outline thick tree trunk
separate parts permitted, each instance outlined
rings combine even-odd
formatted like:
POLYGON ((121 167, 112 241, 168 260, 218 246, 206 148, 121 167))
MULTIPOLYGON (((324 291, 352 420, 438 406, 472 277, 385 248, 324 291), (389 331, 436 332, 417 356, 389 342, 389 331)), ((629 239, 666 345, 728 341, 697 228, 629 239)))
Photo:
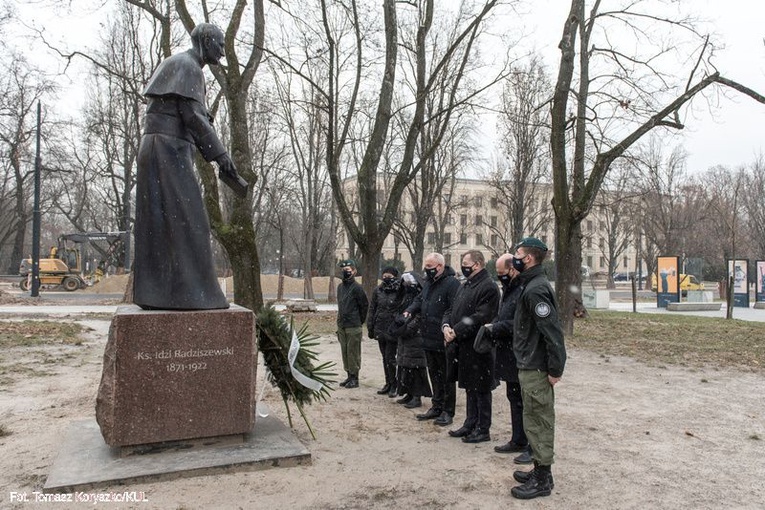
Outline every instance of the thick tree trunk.
POLYGON ((580 317, 587 314, 582 302, 581 249, 581 224, 568 216, 556 217, 556 229, 557 233, 555 251, 556 272, 557 276, 556 283, 556 294, 559 304, 560 317, 565 334, 570 336, 573 332, 574 317, 580 317))

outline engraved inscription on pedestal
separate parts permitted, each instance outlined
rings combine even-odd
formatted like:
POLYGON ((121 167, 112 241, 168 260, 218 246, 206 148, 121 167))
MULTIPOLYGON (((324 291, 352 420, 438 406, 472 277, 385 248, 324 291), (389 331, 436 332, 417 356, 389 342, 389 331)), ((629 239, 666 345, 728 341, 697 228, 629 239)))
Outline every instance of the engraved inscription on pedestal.
POLYGON ((106 443, 113 447, 247 433, 254 427, 254 413, 256 352, 254 332, 254 317, 251 311, 237 306, 224 310, 186 311, 145 311, 136 306, 125 306, 118 309, 113 319, 104 358, 104 366, 96 407, 96 416, 106 443))

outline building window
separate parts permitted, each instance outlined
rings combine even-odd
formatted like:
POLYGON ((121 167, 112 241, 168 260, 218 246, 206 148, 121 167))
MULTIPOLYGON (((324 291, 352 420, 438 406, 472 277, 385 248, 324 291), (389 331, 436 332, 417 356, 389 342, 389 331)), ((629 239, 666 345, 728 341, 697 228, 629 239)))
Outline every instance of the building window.
POLYGON ((467 215, 463 214, 460 217, 460 225, 464 227, 465 226, 467 226, 467 215))
POLYGON ((481 234, 476 234, 476 246, 481 246, 484 244, 483 239, 483 235, 481 234))
POLYGON ((464 207, 466 207, 468 204, 468 196, 466 195, 461 195, 460 198, 460 205, 464 207))
POLYGON ((587 223, 586 228, 588 232, 591 232, 593 228, 593 224, 591 220, 587 220, 587 223))
POLYGON ((604 249, 605 247, 605 239, 601 237, 600 239, 599 237, 599 247, 600 249, 604 249))
POLYGON ((547 244, 547 236, 545 235, 544 234, 541 238, 542 242, 545 244, 547 244))
POLYGON ((475 221, 475 225, 477 226, 481 226, 483 224, 482 215, 476 215, 475 221))
POLYGON ((491 216, 490 219, 490 226, 493 227, 497 227, 497 216, 491 216))
POLYGON ((627 256, 623 257, 623 266, 624 268, 628 268, 629 266, 629 261, 627 256))
POLYGON ((498 201, 497 197, 491 197, 490 200, 490 206, 493 208, 497 208, 498 206, 498 201))
POLYGON ((451 233, 445 233, 444 236, 444 244, 447 246, 451 244, 451 233))
POLYGON ((590 268, 594 267, 593 266, 593 260, 592 256, 587 256, 587 266, 590 268))
POLYGON ((606 265, 606 261, 605 257, 601 256, 600 259, 600 268, 605 268, 607 264, 606 265))
POLYGON ((589 235, 586 239, 586 245, 588 249, 591 249, 592 247, 592 239, 589 235))
POLYGON ((482 196, 481 198, 480 196, 475 198, 475 206, 479 208, 482 207, 482 196))
POLYGON ((445 263, 445 265, 451 265, 451 260, 452 258, 450 253, 448 253, 444 255, 445 263))
POLYGON ((435 232, 430 232, 427 234, 428 244, 433 245, 435 245, 435 238, 436 240, 435 232))
POLYGON ((460 244, 464 244, 463 245, 467 244, 467 234, 463 233, 461 233, 460 236, 460 244))
POLYGON ((450 213, 445 216, 445 223, 446 225, 450 225, 453 223, 453 219, 450 213))
POLYGON ((493 234, 492 236, 491 234, 491 244, 494 248, 495 247, 498 245, 498 236, 497 234, 493 234))

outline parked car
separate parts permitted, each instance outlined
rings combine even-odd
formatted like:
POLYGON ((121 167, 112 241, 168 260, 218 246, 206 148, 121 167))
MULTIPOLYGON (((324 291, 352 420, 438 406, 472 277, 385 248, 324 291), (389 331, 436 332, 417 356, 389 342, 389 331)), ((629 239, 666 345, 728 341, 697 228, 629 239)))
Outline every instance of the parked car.
POLYGON ((616 282, 625 282, 630 280, 629 275, 628 273, 614 273, 613 276, 613 281, 616 282))

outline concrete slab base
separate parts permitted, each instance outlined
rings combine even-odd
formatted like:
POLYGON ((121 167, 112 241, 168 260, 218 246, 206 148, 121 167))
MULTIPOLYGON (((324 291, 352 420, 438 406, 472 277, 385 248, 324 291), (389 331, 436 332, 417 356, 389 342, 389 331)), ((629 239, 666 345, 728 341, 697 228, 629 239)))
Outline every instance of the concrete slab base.
POLYGON ((713 303, 705 302, 673 302, 667 304, 667 311, 718 311, 721 309, 722 303, 716 302, 718 303, 712 302, 713 303))
POLYGON ((272 467, 287 467, 312 463, 310 451, 296 438, 289 428, 274 417, 258 417, 253 433, 245 436, 244 443, 222 442, 210 445, 196 445, 186 448, 175 448, 139 455, 121 456, 121 449, 107 446, 94 419, 73 422, 69 427, 43 489, 45 493, 84 491, 112 485, 164 480, 229 472, 251 471, 272 467))
POLYGON ((761 301, 754 303, 753 309, 765 309, 765 302, 761 301))

